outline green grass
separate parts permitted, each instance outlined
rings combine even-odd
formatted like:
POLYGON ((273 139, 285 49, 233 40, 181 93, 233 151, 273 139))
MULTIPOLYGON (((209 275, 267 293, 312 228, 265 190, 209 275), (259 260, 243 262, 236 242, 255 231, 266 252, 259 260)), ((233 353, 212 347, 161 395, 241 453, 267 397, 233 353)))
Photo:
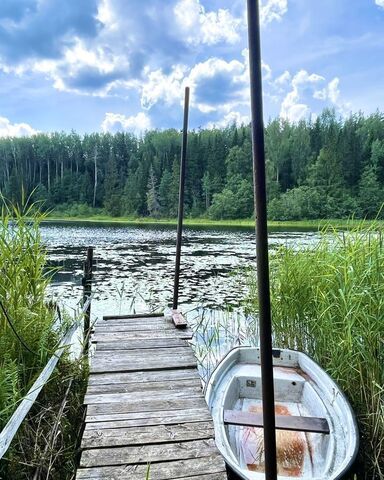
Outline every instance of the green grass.
MULTIPOLYGON (((174 218, 165 218, 157 219, 150 217, 137 217, 133 216, 121 217, 115 217, 99 214, 84 216, 74 216, 58 215, 53 212, 43 220, 46 222, 68 222, 91 223, 109 223, 133 225, 176 225, 178 221, 174 218)), ((272 221, 268 222, 268 226, 272 228, 280 228, 321 230, 328 226, 344 230, 353 229, 362 224, 368 226, 375 225, 384 226, 384 221, 345 219, 325 219, 323 220, 282 221, 272 221)), ((184 224, 188 226, 197 226, 240 227, 245 227, 254 228, 255 224, 254 219, 214 220, 207 218, 187 218, 184 219, 184 224)))
MULTIPOLYGON (((361 437, 360 459, 362 472, 358 478, 384 479, 384 239, 382 227, 376 224, 368 228, 359 227, 352 231, 343 233, 328 230, 316 248, 296 250, 284 246, 271 258, 271 294, 274 342, 277 347, 295 348, 306 352, 320 364, 340 386, 349 399, 357 416, 361 437)), ((251 297, 250 307, 253 312, 257 312, 257 302, 255 292, 251 297)))

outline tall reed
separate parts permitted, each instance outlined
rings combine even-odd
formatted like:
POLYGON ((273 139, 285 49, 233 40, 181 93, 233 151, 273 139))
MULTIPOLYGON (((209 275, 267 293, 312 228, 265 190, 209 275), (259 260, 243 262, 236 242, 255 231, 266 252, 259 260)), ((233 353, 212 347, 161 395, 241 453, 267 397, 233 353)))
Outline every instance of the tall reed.
MULTIPOLYGON (((361 437, 360 459, 362 472, 358 478, 384 479, 384 256, 383 233, 376 224, 368 228, 358 227, 351 232, 343 233, 328 229, 316 247, 299 249, 285 247, 278 250, 271 258, 271 295, 274 342, 275 346, 293 348, 305 351, 321 365, 341 387, 348 397, 357 416, 361 437)), ((257 312, 256 292, 251 295, 251 308, 257 312)))
POLYGON ((45 365, 55 346, 60 332, 55 324, 54 310, 48 306, 46 300, 46 289, 51 279, 52 271, 46 268, 46 253, 41 243, 39 225, 43 217, 33 205, 22 207, 14 206, 2 199, 0 231, 0 299, 5 312, 0 308, 0 429, 3 427, 17 405, 18 401, 26 392, 35 378, 45 365))
MULTIPOLYGON (((47 298, 47 289, 55 270, 46 266, 46 252, 40 237, 40 223, 45 217, 35 205, 16 207, 0 197, 1 213, 0 236, 0 299, 5 311, 0 308, 0 431, 4 426, 55 350, 69 320, 65 314, 61 321, 56 320, 55 308, 47 298)), ((49 478, 53 480, 73 479, 76 461, 77 441, 82 422, 82 401, 86 386, 87 367, 80 362, 71 361, 65 353, 49 381, 45 386, 21 426, 4 458, 0 462, 0 478, 18 480, 37 478, 49 478)))

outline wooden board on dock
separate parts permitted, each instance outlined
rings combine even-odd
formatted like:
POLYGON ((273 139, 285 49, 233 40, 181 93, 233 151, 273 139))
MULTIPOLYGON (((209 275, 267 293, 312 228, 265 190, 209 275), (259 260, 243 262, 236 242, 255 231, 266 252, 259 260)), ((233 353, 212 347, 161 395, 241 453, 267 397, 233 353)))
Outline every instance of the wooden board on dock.
POLYGON ((222 480, 227 478, 225 464, 215 445, 213 423, 204 399, 196 361, 188 342, 193 332, 188 328, 176 328, 171 317, 147 315, 143 316, 109 316, 95 325, 95 333, 92 340, 96 345, 96 352, 91 361, 88 387, 84 402, 87 406, 86 422, 81 445, 82 453, 76 480, 97 479, 145 479, 149 463, 150 469, 149 478, 154 480, 189 479, 222 480))

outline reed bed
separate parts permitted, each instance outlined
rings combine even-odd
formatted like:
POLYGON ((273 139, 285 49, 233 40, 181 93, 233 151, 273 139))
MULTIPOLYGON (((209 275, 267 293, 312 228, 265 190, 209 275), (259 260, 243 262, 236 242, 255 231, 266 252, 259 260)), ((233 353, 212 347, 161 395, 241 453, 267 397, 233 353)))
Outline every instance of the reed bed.
MULTIPOLYGON (((55 270, 46 267, 46 252, 41 242, 39 225, 44 218, 35 205, 16 207, 1 198, 0 245, 0 430, 4 427, 16 408, 40 373, 55 350, 59 341, 68 325, 65 318, 57 319, 55 304, 47 300, 47 289, 55 270)), ((65 354, 56 371, 42 391, 22 425, 10 448, 0 463, 0 478, 16 480, 48 478, 61 480, 72 478, 74 469, 76 440, 81 419, 81 407, 85 384, 86 369, 78 362, 71 362, 65 354)))
POLYGON ((257 346, 259 341, 258 336, 258 322, 256 317, 250 314, 246 315, 242 308, 222 310, 212 310, 204 307, 200 307, 187 314, 187 320, 194 332, 194 336, 192 342, 192 348, 197 359, 199 372, 204 384, 207 382, 214 369, 222 358, 233 348, 240 345, 244 345, 257 346))
MULTIPOLYGON (((348 233, 341 233, 328 228, 316 248, 297 249, 286 247, 280 248, 271 258, 271 295, 274 343, 278 347, 294 348, 306 352, 326 370, 347 395, 357 416, 361 438, 359 478, 384 479, 384 257, 383 232, 376 224, 368 228, 361 226, 348 233)), ((256 292, 253 288, 249 305, 251 311, 257 312, 256 292)))
MULTIPOLYGON (((360 432, 360 449, 356 473, 349 477, 355 479, 384 480, 384 234, 380 224, 372 224, 368 227, 363 222, 350 231, 341 233, 330 227, 323 230, 322 238, 316 246, 306 247, 282 247, 271 254, 271 300, 274 342, 275 347, 297 349, 305 352, 318 362, 340 386, 347 396, 356 414, 360 432)), ((195 332, 193 347, 197 357, 202 378, 205 383, 216 365, 231 348, 240 345, 258 345, 259 335, 257 318, 258 312, 255 275, 244 270, 243 277, 247 275, 251 293, 241 309, 222 311, 200 308, 189 313, 187 317, 195 332)))
POLYGON ((0 430, 4 425, 20 399, 26 392, 36 376, 45 365, 53 351, 60 332, 55 327, 55 311, 46 303, 46 289, 50 282, 52 271, 46 269, 46 255, 41 243, 39 225, 43 217, 33 206, 22 208, 15 207, 3 200, 0 230, 0 299, 5 311, 0 308, 0 430))

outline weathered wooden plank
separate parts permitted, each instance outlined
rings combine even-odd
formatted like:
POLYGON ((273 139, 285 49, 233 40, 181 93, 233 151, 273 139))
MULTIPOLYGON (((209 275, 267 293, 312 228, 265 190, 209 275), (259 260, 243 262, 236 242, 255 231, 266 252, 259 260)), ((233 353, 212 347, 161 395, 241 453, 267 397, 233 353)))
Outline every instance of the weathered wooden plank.
POLYGON ((189 356, 193 355, 191 347, 187 346, 181 346, 172 348, 163 347, 148 349, 119 350, 110 351, 106 351, 97 349, 95 354, 93 358, 93 362, 98 361, 98 359, 109 358, 113 359, 117 357, 123 359, 140 358, 138 359, 154 356, 158 357, 166 355, 167 356, 172 357, 176 364, 178 356, 189 356))
POLYGON ((186 328, 188 325, 187 321, 179 310, 172 310, 172 319, 174 324, 176 328, 186 328))
POLYGON ((87 396, 100 394, 121 393, 130 393, 134 392, 138 395, 147 391, 161 391, 184 390, 192 389, 198 391, 202 391, 202 385, 200 379, 196 378, 184 379, 172 381, 160 382, 150 382, 124 383, 104 385, 92 385, 88 386, 84 403, 88 403, 87 396))
POLYGON ((151 371, 128 372, 118 373, 111 372, 107 373, 91 374, 88 380, 88 385, 99 385, 125 383, 137 383, 174 381, 178 380, 197 379, 201 379, 196 369, 187 369, 180 369, 157 371, 159 370, 151 371))
POLYGON ((100 371, 100 367, 110 369, 106 371, 128 371, 139 368, 143 370, 152 369, 150 370, 169 368, 185 367, 186 361, 188 365, 196 366, 196 359, 192 353, 192 351, 184 354, 179 354, 176 358, 165 354, 156 356, 147 357, 143 355, 140 357, 127 355, 121 356, 106 355, 95 358, 91 366, 91 373, 100 371), (116 367, 123 367, 122 369, 116 367))
POLYGON ((165 347, 169 348, 180 347, 188 345, 187 341, 183 339, 179 338, 161 338, 155 339, 149 338, 144 342, 141 340, 127 340, 123 342, 104 342, 100 341, 97 345, 97 351, 126 350, 140 349, 165 348, 165 347))
POLYGON ((187 360, 196 360, 191 350, 186 349, 183 354, 181 351, 177 356, 168 354, 170 352, 159 352, 159 354, 153 353, 151 355, 147 354, 145 349, 143 354, 136 354, 140 350, 128 351, 124 351, 117 355, 115 351, 111 352, 101 352, 95 355, 92 361, 92 367, 103 364, 107 365, 110 364, 112 365, 118 363, 124 365, 128 365, 132 363, 138 364, 145 363, 151 364, 153 369, 162 369, 162 363, 171 363, 175 369, 178 365, 178 361, 182 359, 187 360), (156 366, 156 361, 157 361, 158 368, 156 366))
POLYGON ((154 444, 176 442, 213 438, 214 434, 214 430, 212 422, 198 422, 194 423, 188 423, 169 425, 145 426, 139 427, 117 428, 90 430, 86 429, 83 434, 82 445, 82 449, 91 448, 106 447, 125 446, 154 444))
POLYGON ((120 351, 119 349, 112 351, 100 351, 97 348, 94 358, 98 357, 140 357, 149 357, 153 355, 159 356, 164 354, 173 357, 177 355, 193 354, 191 347, 185 344, 180 346, 174 347, 157 347, 140 349, 140 348, 129 350, 121 349, 120 351))
POLYGON ((168 390, 158 389, 140 392, 135 391, 126 393, 107 393, 91 395, 87 395, 83 403, 93 405, 97 404, 122 403, 128 403, 139 399, 144 402, 155 398, 156 400, 165 399, 169 399, 200 396, 202 395, 201 388, 197 388, 193 389, 168 390))
POLYGON ((133 330, 142 329, 146 330, 155 329, 158 327, 162 328, 165 327, 169 330, 175 329, 175 326, 171 320, 157 320, 153 321, 146 319, 145 322, 146 323, 134 321, 107 321, 109 322, 99 321, 96 325, 96 329, 100 329, 99 328, 112 331, 116 329, 123 328, 133 330))
POLYGON ((194 458, 196 459, 208 456, 217 451, 215 443, 213 439, 201 440, 163 444, 153 444, 140 446, 107 448, 84 450, 81 456, 80 466, 84 467, 112 465, 143 464, 156 462, 194 458))
POLYGON ((100 325, 96 327, 97 332, 127 332, 144 331, 148 332, 157 331, 165 331, 174 332, 175 328, 172 324, 167 323, 163 322, 156 324, 148 324, 142 323, 144 324, 122 325, 115 325, 112 327, 107 325, 103 326, 100 325))
POLYGON ((96 343, 100 341, 107 342, 115 342, 113 341, 123 342, 127 340, 145 340, 149 338, 155 339, 164 338, 176 338, 189 339, 193 337, 193 332, 188 329, 187 330, 177 329, 172 330, 154 331, 150 332, 146 331, 124 332, 104 331, 102 332, 97 330, 92 338, 92 342, 96 343))
POLYGON ((102 319, 97 321, 96 325, 122 325, 148 323, 152 324, 153 323, 164 323, 164 322, 172 324, 169 317, 162 316, 164 317, 136 317, 130 318, 126 317, 122 318, 115 318, 107 320, 102 319))
POLYGON ((104 323, 99 325, 96 328, 97 331, 112 332, 121 332, 145 331, 166 331, 173 332, 176 328, 170 323, 160 322, 162 323, 139 323, 116 325, 110 325, 106 322, 102 322, 104 323))
POLYGON ((116 358, 112 361, 109 359, 100 360, 91 364, 91 373, 101 373, 117 371, 123 372, 143 370, 164 369, 171 369, 176 367, 184 368, 188 367, 192 368, 196 368, 196 359, 191 355, 186 356, 179 356, 177 359, 177 365, 175 365, 176 362, 174 358, 163 356, 156 358, 141 359, 133 358, 128 362, 124 359, 120 359, 116 358))
MULTIPOLYGON (((133 401, 122 403, 98 404, 89 405, 87 409, 87 421, 94 421, 92 418, 96 416, 110 416, 114 414, 126 414, 136 412, 152 412, 164 410, 180 410, 192 408, 201 408, 207 405, 201 394, 196 396, 188 395, 187 397, 171 398, 153 398, 143 401, 138 398, 133 401)), ((110 418, 103 418, 104 422, 110 418)))
MULTIPOLYGON (((186 477, 182 477, 183 479, 188 480, 227 480, 227 475, 226 471, 223 471, 219 473, 209 474, 205 475, 205 474, 191 477, 191 476, 186 477)), ((181 478, 179 477, 173 477, 173 479, 177 478, 181 478)))
MULTIPOLYGON (((125 415, 130 419, 122 420, 100 421, 94 421, 86 424, 85 430, 91 430, 107 428, 114 428, 135 427, 155 425, 169 425, 181 423, 183 422, 188 423, 206 421, 211 421, 211 417, 208 408, 206 407, 183 410, 175 410, 155 412, 139 412, 125 415)), ((92 417, 95 418, 105 418, 102 416, 98 417, 92 417)))
POLYGON ((165 318, 162 312, 154 312, 152 313, 131 314, 115 315, 107 315, 103 316, 103 320, 125 319, 130 319, 130 318, 134 319, 141 318, 151 318, 155 317, 161 319, 165 318))
MULTIPOLYGON (((150 468, 150 476, 151 480, 167 480, 179 478, 184 478, 210 480, 223 480, 227 478, 225 471, 225 466, 222 457, 216 453, 197 459, 190 459, 156 463, 151 463, 150 468)), ((77 480, 101 479, 106 480, 142 480, 146 478, 147 465, 122 465, 124 466, 106 467, 98 467, 79 469, 77 473, 77 480)))
MULTIPOLYGON (((98 477, 90 476, 87 472, 95 469, 83 469, 78 471, 83 473, 78 473, 76 479, 91 479, 96 478, 100 480, 113 480, 122 479, 143 480, 146 478, 147 468, 135 469, 135 466, 128 466, 126 470, 129 476, 125 476, 121 473, 122 469, 121 467, 100 467, 100 469, 104 471, 98 477), (137 476, 136 471, 140 472, 137 476)), ((153 470, 158 470, 149 468, 149 472, 153 471, 152 474, 149 478, 153 480, 165 479, 168 480, 182 479, 187 480, 227 480, 227 473, 223 471, 219 473, 205 474, 201 474, 192 477, 190 476, 186 477, 174 476, 171 478, 167 472, 165 476, 154 476, 153 470)))
MULTIPOLYGON (((283 415, 275 415, 276 429, 295 431, 309 432, 329 434, 330 432, 328 421, 324 418, 283 415)), ((263 427, 263 415, 261 414, 229 410, 224 410, 224 423, 234 425, 246 426, 263 427)))
POLYGON ((135 412, 144 411, 152 411, 178 409, 197 407, 201 407, 205 402, 200 392, 185 392, 181 391, 170 394, 142 397, 138 398, 137 396, 126 397, 123 402, 99 403, 88 405, 87 413, 89 416, 96 415, 105 415, 115 413, 135 412))

